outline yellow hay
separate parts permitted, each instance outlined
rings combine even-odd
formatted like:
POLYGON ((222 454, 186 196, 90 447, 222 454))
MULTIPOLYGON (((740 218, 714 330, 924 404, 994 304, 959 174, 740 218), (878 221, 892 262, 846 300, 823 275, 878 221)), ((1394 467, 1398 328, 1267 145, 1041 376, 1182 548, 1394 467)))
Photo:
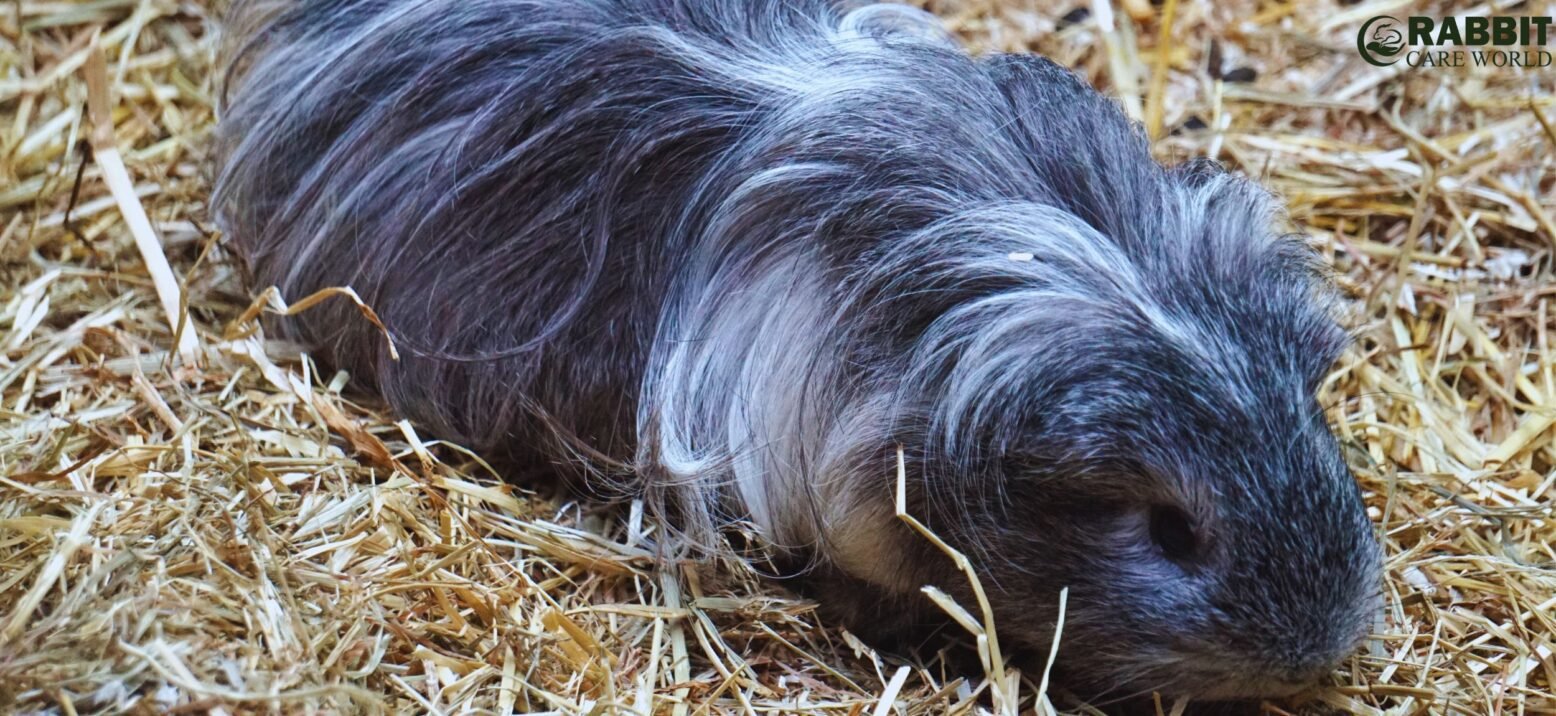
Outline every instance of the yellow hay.
MULTIPOLYGON (((213 117, 213 10, 198 0, 18 0, 0 5, 0 441, 0 711, 464 711, 673 714, 1049 712, 1046 672, 1016 673, 977 605, 938 601, 980 641, 985 673, 958 672, 931 654, 911 659, 875 651, 798 599, 735 565, 657 565, 645 544, 658 529, 636 509, 620 514, 507 486, 473 457, 351 399, 348 376, 323 373, 294 347, 264 339, 257 315, 355 295, 285 297, 248 291, 204 210, 206 153, 213 117)), ((944 0, 929 5, 976 48, 1042 52, 1074 67, 1148 123, 1164 160, 1211 155, 1277 190, 1352 298, 1359 343, 1323 388, 1329 415, 1348 447, 1388 553, 1385 610, 1367 647, 1323 688, 1264 708, 1270 713, 1556 713, 1556 518, 1556 359, 1551 343, 1556 202, 1556 70, 1372 68, 1355 55, 1355 31, 1373 14, 1486 14, 1493 6, 1371 1, 1356 5, 1293 2, 944 0)), ((1551 3, 1527 2, 1501 13, 1556 15, 1551 3)), ((1161 714, 1186 708, 1157 699, 1161 714)))

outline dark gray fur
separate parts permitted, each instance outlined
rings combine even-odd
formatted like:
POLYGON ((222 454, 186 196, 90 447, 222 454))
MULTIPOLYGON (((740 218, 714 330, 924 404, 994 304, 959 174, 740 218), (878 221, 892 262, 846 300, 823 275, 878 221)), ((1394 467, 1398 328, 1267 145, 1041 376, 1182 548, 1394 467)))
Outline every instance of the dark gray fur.
POLYGON ((1313 392, 1347 340, 1332 316, 1332 295, 1301 240, 1275 234, 1269 195, 1206 162, 1163 169, 1120 109, 1062 68, 1032 55, 968 56, 922 13, 889 5, 844 12, 821 0, 324 0, 293 5, 237 2, 231 91, 220 124, 216 213, 261 286, 276 284, 293 300, 323 287, 351 285, 384 317, 405 357, 391 361, 383 337, 342 300, 279 325, 428 430, 498 457, 509 467, 571 474, 598 492, 645 499, 692 544, 709 544, 731 521, 748 521, 782 557, 806 564, 823 604, 890 633, 933 615, 917 587, 934 582, 970 604, 948 561, 902 527, 891 511, 897 445, 907 451, 910 509, 978 562, 1005 640, 1046 651, 1061 586, 1072 589, 1059 666, 1063 681, 1081 693, 1114 696, 1151 689, 1213 697, 1283 693, 1322 676, 1353 648, 1376 612, 1379 560, 1370 524, 1313 392), (1151 519, 1178 509, 1193 526, 1192 552, 1171 557, 1151 519), (884 600, 895 620, 873 614, 884 600))

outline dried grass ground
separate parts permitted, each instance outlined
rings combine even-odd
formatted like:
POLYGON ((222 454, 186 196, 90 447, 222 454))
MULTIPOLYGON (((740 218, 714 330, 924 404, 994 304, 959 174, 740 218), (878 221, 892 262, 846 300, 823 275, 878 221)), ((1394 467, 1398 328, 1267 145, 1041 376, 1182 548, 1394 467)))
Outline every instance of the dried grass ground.
MULTIPOLYGON (((341 395, 344 381, 258 333, 252 302, 204 211, 204 153, 213 117, 211 9, 193 0, 13 0, 0 7, 0 607, 0 711, 552 711, 560 713, 905 713, 1049 711, 1034 674, 992 679, 878 655, 838 628, 818 624, 807 605, 730 567, 658 568, 641 544, 654 527, 640 518, 542 499, 506 486, 464 455, 341 395), (108 59, 102 71, 111 132, 94 136, 86 108, 93 38, 108 59)), ((1324 688, 1268 712, 1539 714, 1556 712, 1556 519, 1556 362, 1551 343, 1556 201, 1556 69, 1377 70, 1355 55, 1356 27, 1373 14, 1486 14, 1488 5, 1189 2, 1103 4, 966 0, 931 5, 979 48, 1044 51, 1108 88, 1161 135, 1164 158, 1211 155, 1274 186, 1354 296, 1361 342, 1325 388, 1387 548, 1387 611, 1368 647, 1324 688)), ((1549 2, 1496 7, 1504 14, 1556 14, 1549 2)))

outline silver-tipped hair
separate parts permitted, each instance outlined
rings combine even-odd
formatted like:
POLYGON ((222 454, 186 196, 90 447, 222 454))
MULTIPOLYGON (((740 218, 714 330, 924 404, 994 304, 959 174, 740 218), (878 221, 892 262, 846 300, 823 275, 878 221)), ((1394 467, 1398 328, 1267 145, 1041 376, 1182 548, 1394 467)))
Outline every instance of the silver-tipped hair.
POLYGON ((1375 546, 1312 390, 1346 340, 1330 314, 1331 297, 1303 243, 1271 233, 1275 205, 1262 190, 1205 162, 1169 169, 1155 163, 1137 126, 1071 73, 1035 56, 969 56, 929 14, 897 5, 839 6, 820 0, 316 0, 295 4, 237 1, 214 209, 260 286, 275 284, 294 299, 329 286, 352 286, 383 318, 404 356, 392 361, 383 338, 348 305, 329 303, 278 325, 430 431, 500 458, 510 469, 569 472, 600 493, 643 498, 692 544, 708 545, 732 521, 747 521, 776 551, 869 595, 905 605, 890 630, 923 618, 917 587, 933 580, 956 592, 943 560, 905 535, 892 516, 893 465, 900 445, 910 458, 909 505, 992 575, 1000 620, 1024 642, 1045 645, 1058 587, 1072 586, 1073 683, 1189 690, 1310 680, 1356 641, 1358 612, 1374 592, 1375 546), (1196 583, 1149 550, 1160 504, 1185 513, 1207 570, 1196 583))

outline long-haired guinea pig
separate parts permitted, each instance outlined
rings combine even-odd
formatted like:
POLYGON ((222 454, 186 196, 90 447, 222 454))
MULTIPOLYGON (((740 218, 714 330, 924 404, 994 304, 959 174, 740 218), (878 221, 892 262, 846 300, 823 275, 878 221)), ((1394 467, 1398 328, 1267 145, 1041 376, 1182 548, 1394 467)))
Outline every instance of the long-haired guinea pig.
POLYGON ((844 6, 823 0, 316 0, 237 3, 213 209, 257 282, 295 298, 331 286, 351 286, 380 314, 402 356, 347 302, 331 302, 281 323, 280 329, 428 431, 492 455, 514 470, 568 474, 599 492, 645 499, 689 544, 710 544, 736 523, 780 554, 801 560, 824 606, 890 633, 939 614, 920 589, 933 583, 970 605, 969 588, 948 559, 893 514, 899 445, 906 457, 908 510, 976 562, 1002 638, 1047 654, 1062 588, 1070 588, 1057 671, 1073 693, 1244 697, 1292 692, 1332 671, 1366 633, 1378 604, 1380 555, 1356 486, 1314 394, 1345 343, 1332 290, 1304 242, 1275 231, 1276 207, 1265 191, 1202 160, 1167 169, 1152 160, 1144 134, 1115 105, 1055 63, 1028 55, 969 55, 925 13, 898 5, 844 6))

